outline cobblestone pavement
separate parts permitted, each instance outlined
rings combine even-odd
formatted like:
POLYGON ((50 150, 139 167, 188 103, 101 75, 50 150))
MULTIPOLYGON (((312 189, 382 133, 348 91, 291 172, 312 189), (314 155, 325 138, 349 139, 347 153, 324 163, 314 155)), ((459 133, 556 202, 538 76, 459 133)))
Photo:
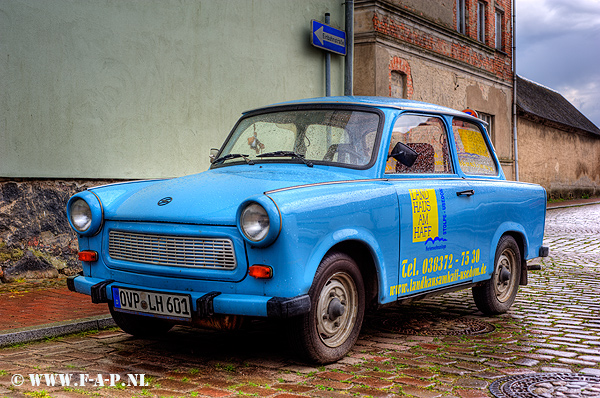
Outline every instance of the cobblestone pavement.
POLYGON ((239 395, 287 398, 306 396, 317 397, 339 397, 360 396, 383 397, 404 395, 422 398, 451 397, 473 398, 484 397, 600 397, 600 222, 600 205, 548 210, 545 243, 551 247, 550 257, 541 260, 542 270, 530 272, 529 285, 521 288, 515 304, 507 314, 490 318, 481 316, 473 304, 470 291, 464 291, 379 311, 367 317, 360 339, 349 355, 338 363, 322 367, 313 367, 292 360, 277 325, 253 324, 249 330, 238 332, 211 332, 178 327, 160 341, 136 339, 117 329, 72 336, 0 350, 0 396, 69 397, 101 396, 114 397, 151 396, 180 397, 231 397, 239 395), (143 374, 148 387, 100 386, 92 380, 81 383, 87 373, 90 379, 118 374, 126 382, 129 374, 143 374), (43 374, 74 374, 70 388, 61 387, 58 375, 55 387, 47 386, 43 374), (41 386, 32 386, 28 374, 41 374, 41 386), (18 375, 25 375, 24 385, 16 387, 11 384, 20 382, 18 375))

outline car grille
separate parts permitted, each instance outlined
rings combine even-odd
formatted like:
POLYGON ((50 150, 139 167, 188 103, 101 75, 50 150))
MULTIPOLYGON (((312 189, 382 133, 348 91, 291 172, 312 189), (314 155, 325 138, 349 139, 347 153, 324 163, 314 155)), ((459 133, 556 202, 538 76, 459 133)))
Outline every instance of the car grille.
POLYGON ((230 239, 202 238, 134 233, 114 230, 109 232, 109 254, 112 259, 166 266, 231 270, 237 267, 233 243, 230 239))

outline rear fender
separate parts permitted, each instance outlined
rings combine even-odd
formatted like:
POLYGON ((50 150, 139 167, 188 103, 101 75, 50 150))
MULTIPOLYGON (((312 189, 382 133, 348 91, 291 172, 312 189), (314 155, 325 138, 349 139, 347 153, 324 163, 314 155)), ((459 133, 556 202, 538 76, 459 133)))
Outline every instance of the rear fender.
MULTIPOLYGON (((527 285, 527 268, 526 259, 530 257, 528 253, 529 247, 530 247, 526 232, 523 226, 517 223, 511 222, 505 222, 497 229, 491 242, 490 251, 491 258, 490 259, 490 264, 493 265, 495 260, 495 256, 498 243, 501 237, 508 234, 514 237, 521 251, 521 274, 520 285, 527 285)), ((489 273, 485 279, 490 278, 495 267, 488 267, 489 273)))

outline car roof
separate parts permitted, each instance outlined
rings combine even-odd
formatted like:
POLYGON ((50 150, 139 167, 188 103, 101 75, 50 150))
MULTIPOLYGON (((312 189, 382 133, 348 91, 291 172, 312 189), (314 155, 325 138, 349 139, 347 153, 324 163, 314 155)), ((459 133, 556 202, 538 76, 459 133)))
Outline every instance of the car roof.
POLYGON ((432 112, 450 115, 482 122, 481 120, 465 113, 454 109, 424 102, 411 100, 386 97, 364 96, 335 96, 331 97, 322 97, 296 100, 283 102, 261 107, 244 112, 244 114, 257 111, 267 110, 273 108, 300 105, 329 105, 333 104, 344 105, 356 105, 382 108, 390 108, 402 110, 432 112))

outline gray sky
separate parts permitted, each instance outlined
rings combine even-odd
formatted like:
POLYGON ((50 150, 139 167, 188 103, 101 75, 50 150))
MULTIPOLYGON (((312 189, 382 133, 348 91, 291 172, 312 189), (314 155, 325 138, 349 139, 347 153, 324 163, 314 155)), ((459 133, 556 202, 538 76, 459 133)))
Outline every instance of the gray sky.
POLYGON ((600 128, 600 0, 516 0, 517 24, 516 36, 517 52, 517 73, 522 76, 559 92, 589 119, 600 128))

